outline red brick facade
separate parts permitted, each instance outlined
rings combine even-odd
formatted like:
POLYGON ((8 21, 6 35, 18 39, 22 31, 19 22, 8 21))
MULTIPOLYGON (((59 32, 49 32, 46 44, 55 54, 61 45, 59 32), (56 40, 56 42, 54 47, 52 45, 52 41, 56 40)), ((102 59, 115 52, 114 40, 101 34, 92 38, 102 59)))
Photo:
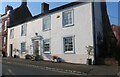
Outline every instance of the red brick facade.
POLYGON ((8 17, 4 19, 2 19, 2 53, 6 55, 7 53, 7 31, 8 21, 8 17), (6 31, 5 28, 5 20, 7 24, 6 25, 6 31))
POLYGON ((113 23, 112 28, 112 29, 117 39, 117 44, 120 49, 120 26, 114 25, 113 23))
POLYGON ((1 15, 2 23, 1 21, 2 25, 0 35, 0 41, 1 41, 0 45, 1 45, 0 49, 2 52, 3 56, 7 56, 7 32, 8 34, 7 30, 8 31, 7 27, 9 26, 9 20, 10 22, 9 17, 9 11, 13 9, 12 7, 7 5, 5 9, 5 14, 1 15))

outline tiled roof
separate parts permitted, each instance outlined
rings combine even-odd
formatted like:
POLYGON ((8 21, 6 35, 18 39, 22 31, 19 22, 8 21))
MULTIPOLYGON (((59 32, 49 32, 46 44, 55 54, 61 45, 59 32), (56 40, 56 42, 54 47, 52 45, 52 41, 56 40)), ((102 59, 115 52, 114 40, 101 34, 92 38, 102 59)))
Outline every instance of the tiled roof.
POLYGON ((32 16, 27 6, 23 5, 21 5, 21 6, 15 9, 10 12, 10 23, 9 27, 11 27, 22 23, 28 20, 32 19, 32 16))
POLYGON ((82 3, 84 2, 73 2, 69 3, 65 5, 58 7, 57 7, 53 9, 49 10, 49 12, 45 14, 42 13, 32 17, 31 19, 31 15, 27 7, 21 6, 18 8, 12 11, 11 12, 11 19, 10 17, 11 21, 10 26, 7 28, 13 27, 19 24, 21 24, 25 22, 30 21, 37 18, 44 16, 57 11, 70 7, 78 4, 82 3))

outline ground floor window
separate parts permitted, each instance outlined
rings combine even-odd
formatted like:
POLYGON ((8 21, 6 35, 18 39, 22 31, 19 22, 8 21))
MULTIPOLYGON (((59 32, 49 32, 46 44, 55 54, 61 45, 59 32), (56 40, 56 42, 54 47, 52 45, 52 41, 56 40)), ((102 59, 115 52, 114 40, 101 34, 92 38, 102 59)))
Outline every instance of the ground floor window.
POLYGON ((43 52, 46 53, 50 53, 50 39, 47 39, 43 40, 43 52))
POLYGON ((64 37, 63 40, 64 52, 67 53, 74 53, 74 36, 69 36, 71 37, 64 37))
POLYGON ((21 53, 24 52, 25 52, 26 48, 26 44, 27 43, 23 42, 21 44, 21 53))

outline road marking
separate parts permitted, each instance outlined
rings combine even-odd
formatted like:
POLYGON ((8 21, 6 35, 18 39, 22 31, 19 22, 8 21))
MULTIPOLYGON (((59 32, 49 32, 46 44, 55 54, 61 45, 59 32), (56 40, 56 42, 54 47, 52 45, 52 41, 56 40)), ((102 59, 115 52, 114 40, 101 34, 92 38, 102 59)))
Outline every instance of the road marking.
MULTIPOLYGON (((35 65, 31 64, 27 64, 14 62, 14 63, 11 64, 22 65, 28 67, 38 68, 39 69, 51 71, 64 73, 76 75, 84 75, 85 77, 86 73, 80 72, 80 71, 68 70, 57 68, 48 67, 35 65)), ((10 63, 12 62, 8 62, 6 63, 10 63)))
POLYGON ((13 75, 15 75, 10 68, 9 70, 8 68, 8 72, 13 75))
POLYGON ((10 64, 12 63, 8 61, 7 63, 10 64))

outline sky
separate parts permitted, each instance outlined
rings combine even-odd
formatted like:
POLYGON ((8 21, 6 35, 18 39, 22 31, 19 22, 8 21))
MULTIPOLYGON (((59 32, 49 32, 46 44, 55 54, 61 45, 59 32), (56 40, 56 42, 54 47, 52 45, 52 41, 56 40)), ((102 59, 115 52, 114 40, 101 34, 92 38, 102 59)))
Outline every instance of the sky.
MULTIPOLYGON (((118 1, 116 0, 113 1, 115 2, 110 2, 112 1, 108 0, 107 4, 107 8, 108 14, 110 21, 111 24, 115 24, 118 25, 118 1)), ((30 2, 32 1, 28 1, 27 5, 29 9, 33 16, 40 14, 41 10, 41 2, 39 1, 40 2, 38 2, 34 0, 35 1, 30 2)), ((5 7, 8 5, 12 6, 14 9, 20 6, 21 5, 21 1, 20 3, 21 0, 17 0, 16 3, 15 0, 14 1, 14 2, 10 1, 9 3, 9 0, 5 1, 5 0, 1 2, 0 3, 0 14, 4 14, 5 10, 5 7)), ((68 3, 67 1, 65 2, 60 1, 62 2, 56 2, 52 1, 54 2, 48 2, 46 3, 50 4, 50 9, 60 6, 61 6, 68 3)), ((45 1, 46 0, 42 0, 40 1, 45 1)))

